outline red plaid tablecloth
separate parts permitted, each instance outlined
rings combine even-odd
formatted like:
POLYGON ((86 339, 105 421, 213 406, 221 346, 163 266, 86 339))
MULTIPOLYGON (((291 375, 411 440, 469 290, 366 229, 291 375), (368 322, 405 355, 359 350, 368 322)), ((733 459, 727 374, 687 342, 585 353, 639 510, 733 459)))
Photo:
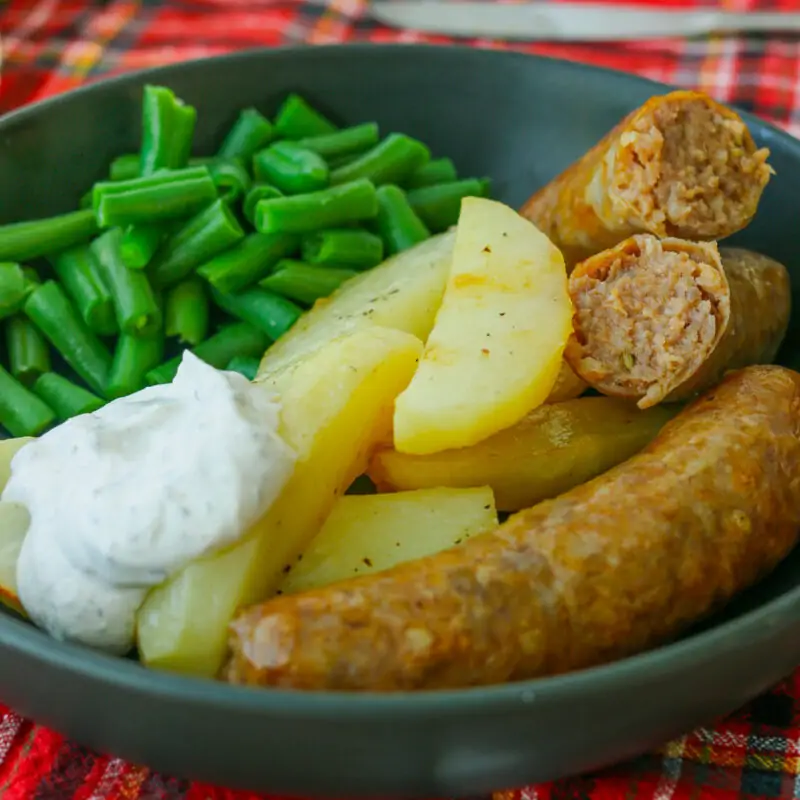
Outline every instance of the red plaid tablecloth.
MULTIPOLYGON (((4 45, 0 113, 114 73, 262 45, 313 44, 353 41, 447 42, 446 38, 375 26, 364 14, 365 0, 177 0, 9 0, 0 2, 0 30, 4 45)), ((603 773, 495 795, 494 800, 727 800, 738 798, 800 798, 800 670, 792 678, 730 718, 690 734, 657 752, 603 773)), ((570 59, 638 73, 652 79, 700 89, 721 100, 756 113, 800 136, 800 37, 778 36, 687 41, 672 40, 624 45, 525 44, 478 40, 474 46, 516 49, 570 59)), ((255 800, 255 795, 194 784, 88 751, 0 706, 0 799, 5 800, 89 800, 124 799, 255 800)), ((800 0, 710 0, 704 4, 731 8, 800 10, 800 0)), ((688 8, 697 5, 693 0, 671 0, 688 8)))

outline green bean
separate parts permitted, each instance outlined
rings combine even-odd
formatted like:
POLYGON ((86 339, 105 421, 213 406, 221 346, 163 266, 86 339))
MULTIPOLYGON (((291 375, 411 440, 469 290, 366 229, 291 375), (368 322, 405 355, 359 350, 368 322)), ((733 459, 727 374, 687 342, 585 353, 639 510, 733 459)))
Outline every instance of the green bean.
MULTIPOLYGON (((95 185, 93 197, 94 208, 98 224, 103 227, 174 220, 194 214, 217 198, 217 190, 208 168, 203 166, 160 172, 151 176, 116 182, 102 182, 95 185)), ((2 240, 2 229, 0 229, 0 243, 2 240)))
POLYGON ((49 260, 57 277, 72 300, 84 321, 91 331, 102 336, 115 335, 118 330, 111 294, 100 276, 100 268, 89 246, 79 245, 52 256, 49 260))
POLYGON ((147 336, 135 336, 124 333, 119 337, 113 358, 107 390, 107 397, 116 398, 129 395, 143 388, 147 383, 145 379, 146 374, 159 365, 163 358, 164 350, 164 336, 160 329, 147 336))
POLYGON ((161 313, 147 276, 143 271, 129 269, 123 264, 120 254, 120 245, 123 232, 118 228, 112 228, 96 239, 90 246, 100 268, 100 273, 103 281, 110 292, 119 329, 125 333, 146 336, 158 329, 161 323, 161 313))
POLYGON ((217 158, 210 161, 208 168, 219 195, 227 203, 232 203, 245 195, 249 190, 252 184, 250 176, 237 158, 217 158))
POLYGON ((387 253, 394 254, 405 250, 430 237, 430 232, 411 206, 404 192, 396 186, 388 185, 379 188, 378 193, 379 210, 377 217, 377 228, 386 246, 387 253))
POLYGON ((311 305, 318 299, 328 296, 343 283, 359 273, 350 269, 311 265, 298 261, 286 259, 279 262, 273 272, 258 284, 263 288, 298 302, 311 305))
POLYGON ((114 181, 118 181, 129 180, 140 176, 141 172, 141 157, 139 153, 128 153, 116 157, 111 163, 109 171, 109 180, 114 181))
POLYGON ((92 209, 93 203, 93 188, 91 188, 83 194, 79 200, 78 206, 80 210, 92 209))
POLYGON ((308 104, 302 97, 296 94, 290 94, 285 100, 281 106, 276 117, 275 130, 278 138, 293 140, 329 134, 337 130, 336 126, 308 104))
POLYGON ((98 228, 94 213, 89 209, 69 213, 58 216, 0 226, 0 261, 24 261, 51 254, 87 241, 97 234, 98 228))
POLYGON ((230 361, 226 367, 226 371, 232 371, 237 372, 247 378, 248 380, 253 381, 257 375, 260 364, 260 359, 256 357, 246 356, 236 356, 230 361))
POLYGON ((330 170, 333 171, 341 167, 351 163, 359 158, 363 154, 359 153, 354 153, 346 155, 327 159, 330 170))
POLYGON ((323 230, 309 234, 303 238, 301 253, 304 260, 313 264, 332 265, 364 269, 374 267, 383 260, 383 242, 380 237, 364 230, 344 228, 323 230))
POLYGON ((45 402, 15 379, 0 365, 0 422, 13 437, 34 436, 39 434, 56 421, 56 414, 45 402))
POLYGON ((440 158, 428 162, 411 174, 406 181, 406 186, 411 189, 419 188, 444 183, 454 182, 458 180, 457 172, 454 164, 450 158, 440 158))
POLYGON ((302 314, 302 309, 287 299, 276 294, 257 288, 251 288, 235 294, 224 294, 212 289, 212 298, 218 306, 228 313, 255 327, 266 334, 274 341, 287 332, 302 314))
POLYGON ((376 146, 362 155, 357 159, 333 171, 330 176, 331 185, 336 185, 362 178, 367 178, 377 185, 389 183, 401 183, 430 159, 430 152, 424 144, 405 135, 393 133, 376 146))
POLYGON ((204 340, 207 336, 209 324, 209 302, 206 289, 202 281, 196 278, 190 278, 174 286, 166 296, 165 325, 165 332, 167 337, 177 337, 180 343, 195 346, 204 340))
POLYGON ((30 294, 24 306, 24 311, 77 374, 97 393, 104 394, 111 363, 111 357, 102 342, 90 331, 61 288, 55 281, 47 280, 30 294))
POLYGON ((245 197, 242 210, 245 217, 252 225, 254 223, 256 206, 259 201, 263 199, 272 199, 278 197, 282 197, 283 193, 275 187, 267 184, 259 183, 255 183, 245 197))
POLYGON ((272 124, 254 108, 247 108, 242 111, 234 124, 229 131, 218 151, 218 156, 226 158, 241 158, 245 163, 249 163, 255 153, 264 147, 271 141, 273 134, 272 124))
POLYGON ((24 315, 14 315, 6 321, 5 331, 10 369, 13 376, 26 386, 31 386, 38 376, 50 370, 50 356, 47 343, 37 328, 24 315))
POLYGON ((147 176, 163 169, 175 170, 185 167, 191 151, 197 115, 195 109, 177 98, 171 90, 162 86, 145 85, 143 95, 141 162, 141 174, 147 176))
POLYGON ((233 248, 220 254, 198 268, 197 273, 219 291, 226 293, 238 291, 245 288, 265 276, 280 259, 296 252, 300 245, 300 238, 294 234, 274 233, 255 233, 247 236, 233 248))
MULTIPOLYGON (((261 357, 271 341, 263 332, 246 323, 239 322, 225 326, 192 350, 195 355, 209 365, 218 369, 224 369, 235 356, 261 357)), ((170 383, 177 372, 182 356, 178 356, 150 371, 145 378, 150 385, 170 383)))
POLYGON ((375 146, 379 140, 379 129, 377 123, 371 122, 339 130, 333 133, 301 139, 298 143, 301 147, 315 152, 326 159, 335 158, 360 153, 375 146))
POLYGON ((305 149, 295 142, 279 141, 255 154, 253 158, 253 171, 257 181, 270 183, 286 194, 299 194, 318 190, 328 186, 329 168, 324 159, 312 150, 305 149))
POLYGON ((338 227, 348 223, 372 218, 377 214, 378 206, 375 187, 367 178, 355 181, 308 194, 262 200, 256 206, 255 228, 262 233, 306 233, 323 228, 338 227))
POLYGON ((125 266, 131 269, 143 269, 149 264, 165 235, 165 228, 161 225, 140 224, 133 226, 128 226, 124 231, 120 243, 120 256, 125 266))
POLYGON ((0 318, 8 317, 20 310, 29 292, 24 270, 17 262, 0 263, 0 318))
POLYGON ((412 190, 407 195, 408 202, 418 216, 428 227, 432 232, 441 232, 456 224, 460 214, 461 202, 464 197, 471 196, 481 197, 486 195, 488 187, 485 182, 477 179, 466 179, 459 181, 440 184, 412 190))
POLYGON ((59 421, 65 421, 70 418, 95 411, 104 405, 104 400, 88 390, 53 372, 46 372, 37 379, 32 387, 34 392, 38 396, 53 409, 59 421))
POLYGON ((155 287, 164 288, 179 282, 198 266, 233 247, 244 237, 244 232, 227 204, 222 200, 218 200, 189 220, 165 242, 149 266, 148 273, 155 287))
POLYGON ((22 268, 24 278, 25 290, 25 295, 26 297, 37 287, 42 283, 37 272, 31 267, 26 266, 22 268))

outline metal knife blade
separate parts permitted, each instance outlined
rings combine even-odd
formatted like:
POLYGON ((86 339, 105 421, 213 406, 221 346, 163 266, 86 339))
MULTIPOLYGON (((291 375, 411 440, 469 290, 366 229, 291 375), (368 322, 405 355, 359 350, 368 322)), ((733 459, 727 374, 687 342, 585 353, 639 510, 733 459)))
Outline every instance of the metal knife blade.
POLYGON ((547 40, 603 41, 695 36, 717 31, 760 32, 774 31, 787 32, 800 32, 800 12, 728 12, 711 9, 690 11, 676 7, 647 9, 591 3, 503 3, 462 0, 376 0, 369 5, 367 14, 390 26, 461 37, 496 38, 534 41, 547 40))

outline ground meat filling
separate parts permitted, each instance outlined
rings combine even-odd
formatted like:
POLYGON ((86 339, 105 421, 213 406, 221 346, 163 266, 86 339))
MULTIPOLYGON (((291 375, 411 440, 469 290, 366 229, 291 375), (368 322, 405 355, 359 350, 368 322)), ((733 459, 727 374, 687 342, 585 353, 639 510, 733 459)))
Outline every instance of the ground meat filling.
POLYGON ((712 265, 696 260, 685 253, 664 251, 655 241, 646 252, 621 255, 612 262, 603 275, 583 275, 571 281, 570 290, 575 308, 575 332, 581 354, 578 373, 596 386, 627 396, 641 397, 643 406, 656 404, 693 373, 715 347, 724 319, 720 305, 729 293, 724 276, 712 265))
POLYGON ((735 116, 728 117, 700 99, 689 103, 662 103, 652 113, 637 120, 636 130, 623 134, 618 157, 625 169, 620 170, 616 188, 621 198, 631 205, 650 230, 665 235, 693 238, 715 238, 743 227, 754 213, 758 199, 772 172, 766 163, 768 149, 757 150, 743 122, 735 116))

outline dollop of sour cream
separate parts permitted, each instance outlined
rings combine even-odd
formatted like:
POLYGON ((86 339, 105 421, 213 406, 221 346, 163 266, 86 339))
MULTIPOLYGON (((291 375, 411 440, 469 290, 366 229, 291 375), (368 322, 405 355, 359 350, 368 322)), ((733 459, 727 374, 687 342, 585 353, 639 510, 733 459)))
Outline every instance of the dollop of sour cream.
POLYGON ((126 653, 134 643, 135 615, 147 592, 194 559, 234 543, 273 503, 294 471, 295 454, 278 434, 280 406, 267 390, 236 373, 216 370, 186 351, 173 383, 148 388, 111 402, 95 412, 73 418, 25 446, 15 455, 2 499, 26 504, 32 519, 16 566, 20 600, 33 621, 57 639, 74 641, 117 654, 126 653))

